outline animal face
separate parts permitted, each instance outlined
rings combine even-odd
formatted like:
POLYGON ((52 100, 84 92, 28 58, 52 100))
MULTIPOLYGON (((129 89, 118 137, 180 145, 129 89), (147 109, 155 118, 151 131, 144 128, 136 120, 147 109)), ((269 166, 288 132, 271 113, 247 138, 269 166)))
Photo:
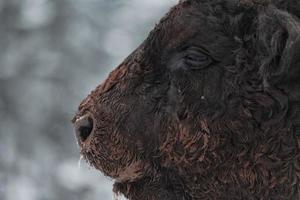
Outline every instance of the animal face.
POLYGON ((247 107, 251 102, 241 98, 249 91, 261 91, 273 84, 283 80, 276 75, 271 73, 270 64, 276 67, 281 62, 277 55, 283 53, 285 43, 288 42, 287 27, 283 27, 279 19, 272 19, 272 8, 268 12, 261 14, 255 8, 250 8, 249 4, 239 5, 234 1, 183 1, 176 6, 166 15, 149 35, 147 39, 121 64, 111 72, 107 79, 99 86, 80 104, 78 112, 74 118, 78 141, 81 148, 81 153, 90 164, 119 182, 134 181, 151 173, 153 168, 168 167, 180 163, 187 169, 194 161, 213 164, 211 157, 216 154, 216 150, 231 142, 230 134, 222 135, 219 131, 230 129, 234 132, 236 123, 240 120, 251 121, 253 117, 262 120, 266 116, 247 107), (269 55, 267 49, 277 44, 277 49, 274 55, 269 55), (271 59, 266 61, 264 56, 271 59))

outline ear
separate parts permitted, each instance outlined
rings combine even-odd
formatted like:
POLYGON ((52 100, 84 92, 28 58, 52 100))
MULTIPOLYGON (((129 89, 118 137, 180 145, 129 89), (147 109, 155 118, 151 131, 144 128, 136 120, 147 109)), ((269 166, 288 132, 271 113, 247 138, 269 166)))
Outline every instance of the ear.
POLYGON ((300 82, 300 20, 296 17, 284 11, 278 9, 273 6, 268 6, 265 10, 260 13, 258 20, 258 36, 260 40, 261 47, 259 47, 261 55, 263 58, 260 69, 260 72, 263 78, 265 88, 270 86, 275 85, 281 82, 291 82, 296 81, 300 82))

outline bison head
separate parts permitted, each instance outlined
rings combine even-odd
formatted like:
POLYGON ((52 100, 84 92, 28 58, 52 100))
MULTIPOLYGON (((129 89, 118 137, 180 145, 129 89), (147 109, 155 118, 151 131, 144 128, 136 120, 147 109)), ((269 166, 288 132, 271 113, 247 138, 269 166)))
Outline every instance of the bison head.
POLYGON ((107 79, 93 91, 79 106, 79 110, 74 119, 79 144, 81 148, 81 153, 90 164, 118 182, 133 182, 144 177, 149 177, 159 173, 164 168, 172 170, 179 174, 197 173, 203 175, 212 167, 233 159, 235 155, 244 149, 239 144, 255 143, 257 148, 264 148, 259 146, 259 138, 254 133, 264 130, 271 124, 278 124, 286 112, 287 92, 294 92, 289 100, 294 100, 300 97, 295 84, 299 84, 299 69, 300 45, 299 39, 300 27, 298 17, 280 9, 288 9, 293 13, 292 1, 283 2, 223 0, 183 0, 166 15, 149 35, 147 39, 121 64, 111 72, 107 79))

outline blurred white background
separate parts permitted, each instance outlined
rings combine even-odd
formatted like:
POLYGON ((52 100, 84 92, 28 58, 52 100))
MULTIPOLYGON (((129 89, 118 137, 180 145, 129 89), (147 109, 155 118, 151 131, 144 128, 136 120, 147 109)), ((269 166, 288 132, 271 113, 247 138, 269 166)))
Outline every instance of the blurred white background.
POLYGON ((81 167, 78 166, 79 154, 70 120, 75 112, 80 101, 107 76, 107 74, 139 45, 158 21, 178 0, 0 0, 0 200, 113 200, 112 187, 112 181, 105 177, 97 171, 88 168, 82 160, 81 167))

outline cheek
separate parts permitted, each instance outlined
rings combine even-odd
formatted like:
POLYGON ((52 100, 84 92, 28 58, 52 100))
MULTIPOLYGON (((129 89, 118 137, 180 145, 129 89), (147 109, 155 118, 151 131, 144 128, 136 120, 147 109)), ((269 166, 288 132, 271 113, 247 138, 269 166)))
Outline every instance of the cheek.
POLYGON ((211 66, 208 68, 203 70, 185 71, 179 71, 173 74, 173 79, 172 83, 174 88, 170 92, 170 99, 175 99, 177 115, 180 120, 184 119, 189 115, 205 117, 210 117, 220 112, 223 104, 222 102, 224 89, 225 87, 223 81, 224 79, 223 74, 223 70, 218 66, 211 66))
POLYGON ((211 102, 215 102, 219 101, 222 96, 224 85, 223 81, 224 79, 224 75, 225 75, 224 71, 221 67, 215 66, 206 71, 206 75, 205 73, 203 84, 204 84, 203 91, 205 98, 206 98, 211 102))
POLYGON ((206 153, 208 149, 210 141, 210 131, 205 121, 199 121, 198 126, 196 122, 193 126, 185 125, 178 122, 172 124, 179 124, 168 132, 161 142, 160 149, 162 156, 164 165, 168 167, 174 166, 178 166, 187 167, 195 163, 204 162, 205 160, 206 153))

